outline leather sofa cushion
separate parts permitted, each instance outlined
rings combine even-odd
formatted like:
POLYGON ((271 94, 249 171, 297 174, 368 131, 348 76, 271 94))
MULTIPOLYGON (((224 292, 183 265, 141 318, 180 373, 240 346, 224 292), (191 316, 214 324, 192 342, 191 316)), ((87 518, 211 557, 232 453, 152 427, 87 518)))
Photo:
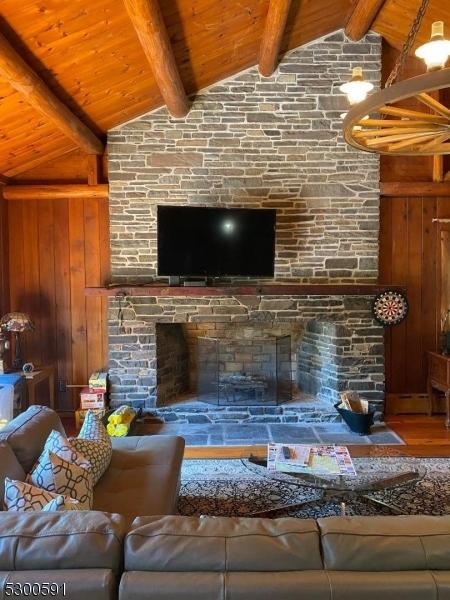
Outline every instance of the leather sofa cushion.
POLYGON ((0 511, 3 510, 4 486, 4 481, 5 477, 15 480, 23 481, 25 478, 25 473, 8 443, 4 441, 0 441, 0 511))
POLYGON ((183 600, 332 600, 330 586, 326 572, 315 570, 313 571, 257 572, 179 572, 175 574, 167 572, 140 572, 134 571, 124 573, 121 579, 119 591, 119 600, 173 600, 179 598, 183 600))
POLYGON ((132 518, 141 515, 162 515, 176 513, 180 478, 180 471, 184 450, 184 439, 176 436, 129 436, 131 437, 113 439, 113 454, 109 468, 100 480, 94 490, 94 509, 107 512, 116 512, 132 518))
POLYGON ((118 572, 121 565, 123 540, 126 530, 126 521, 123 516, 90 511, 69 511, 50 513, 35 512, 23 513, 0 512, 0 571, 18 570, 107 569, 118 572))
POLYGON ((285 571, 321 569, 322 565, 319 543, 319 534, 315 521, 288 518, 275 520, 255 518, 184 517, 170 516, 159 518, 139 518, 134 521, 132 529, 125 539, 125 570, 132 571, 285 571))
POLYGON ((5 584, 12 584, 19 593, 15 596, 11 594, 10 597, 29 598, 66 598, 72 600, 114 600, 118 597, 116 593, 117 587, 116 576, 108 569, 73 569, 71 570, 22 571, 0 572, 0 590, 5 590, 5 584), (28 593, 29 588, 18 587, 32 583, 40 585, 47 584, 58 584, 58 593, 53 596, 46 592, 47 588, 43 585, 41 594, 28 593), (20 594, 21 588, 24 593, 20 594))
POLYGON ((47 407, 43 406, 33 405, 7 424, 0 432, 0 440, 4 440, 8 442, 25 472, 28 473, 41 453, 48 436, 53 429, 65 435, 64 429, 60 419, 55 411, 47 407))
POLYGON ((445 572, 420 571, 398 572, 360 572, 328 571, 327 574, 332 592, 331 600, 438 600, 450 600, 448 576, 444 579, 445 572))
POLYGON ((443 570, 450 570, 450 517, 412 516, 401 516, 399 517, 336 517, 319 519, 318 523, 321 533, 325 568, 332 570, 357 571, 381 571, 424 570, 428 569, 443 570))

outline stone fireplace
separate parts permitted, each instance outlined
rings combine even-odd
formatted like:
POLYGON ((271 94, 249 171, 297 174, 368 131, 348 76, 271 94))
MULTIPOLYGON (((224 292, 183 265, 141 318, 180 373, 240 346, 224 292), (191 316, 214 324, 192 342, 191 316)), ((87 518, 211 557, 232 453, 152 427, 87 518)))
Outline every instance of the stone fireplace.
MULTIPOLYGON (((338 399, 341 390, 350 389, 358 391, 382 412, 384 393, 384 361, 383 328, 373 320, 371 312, 371 296, 324 296, 270 297, 243 296, 230 298, 129 297, 125 299, 117 298, 110 299, 110 374, 113 387, 111 398, 113 404, 127 402, 149 409, 168 406, 181 396, 198 390, 198 338, 220 340, 231 348, 230 341, 252 337, 256 343, 269 337, 277 339, 289 336, 291 344, 291 363, 290 367, 292 391, 305 392, 331 404, 338 399), (123 322, 118 321, 119 310, 123 316, 123 322)), ((240 374, 249 370, 250 355, 236 347, 224 359, 224 365, 229 365, 229 373, 240 374)))
MULTIPOLYGON (((277 210, 275 277, 270 283, 341 284, 377 283, 378 270, 379 182, 379 157, 347 147, 343 139, 341 113, 348 108, 339 88, 355 65, 362 66, 366 77, 377 86, 380 78, 381 38, 371 33, 358 43, 347 40, 341 30, 287 54, 274 75, 264 79, 254 67, 198 94, 186 119, 174 119, 162 108, 108 132, 110 199, 111 261, 113 283, 167 284, 167 280, 157 276, 156 219, 158 205, 272 208, 277 210)), ((214 344, 220 345, 216 362, 229 373, 228 397, 237 399, 240 376, 243 390, 254 374, 247 362, 248 349, 231 348, 236 360, 223 360, 225 342, 213 342, 237 331, 251 331, 271 340, 270 356, 277 338, 290 335, 291 393, 305 393, 331 406, 343 388, 356 389, 382 411, 384 392, 383 329, 372 320, 371 308, 372 297, 359 295, 241 296, 226 294, 217 298, 199 292, 196 297, 153 296, 148 288, 138 295, 109 299, 109 334, 111 394, 112 405, 127 402, 153 410, 170 410, 173 400, 198 389, 198 337, 203 337, 216 357, 214 344)), ((254 406, 248 407, 254 416, 279 411, 281 406, 254 406)), ((225 284, 263 285, 263 281, 228 280, 225 284)), ((223 406, 223 415, 235 409, 223 406)), ((199 413, 211 406, 204 402, 199 413)), ((265 386, 260 376, 257 387, 265 386)))

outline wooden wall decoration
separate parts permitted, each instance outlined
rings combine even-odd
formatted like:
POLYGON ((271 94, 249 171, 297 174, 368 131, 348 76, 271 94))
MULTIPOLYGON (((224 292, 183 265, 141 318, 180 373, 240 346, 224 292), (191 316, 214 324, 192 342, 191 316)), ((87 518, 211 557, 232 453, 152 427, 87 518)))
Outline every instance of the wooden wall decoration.
MULTIPOLYGON (((57 378, 75 384, 85 384, 91 372, 106 366, 107 344, 106 324, 107 310, 104 299, 85 297, 85 286, 105 284, 109 279, 108 201, 104 199, 67 198, 50 200, 20 200, 8 201, 9 225, 10 309, 29 312, 36 324, 36 331, 23 336, 23 356, 36 364, 55 364, 57 368, 57 378)), ((75 394, 58 392, 58 407, 63 410, 72 410, 76 405, 75 394)))

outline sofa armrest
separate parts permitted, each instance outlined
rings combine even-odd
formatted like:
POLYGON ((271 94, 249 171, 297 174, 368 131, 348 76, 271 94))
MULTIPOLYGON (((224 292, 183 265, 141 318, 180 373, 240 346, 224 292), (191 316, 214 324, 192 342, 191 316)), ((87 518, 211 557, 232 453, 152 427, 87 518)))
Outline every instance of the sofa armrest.
POLYGON ((126 530, 126 519, 121 515, 90 511, 68 511, 51 513, 31 512, 0 512, 0 571, 83 569, 107 569, 117 573, 121 568, 123 560, 123 541, 126 530))

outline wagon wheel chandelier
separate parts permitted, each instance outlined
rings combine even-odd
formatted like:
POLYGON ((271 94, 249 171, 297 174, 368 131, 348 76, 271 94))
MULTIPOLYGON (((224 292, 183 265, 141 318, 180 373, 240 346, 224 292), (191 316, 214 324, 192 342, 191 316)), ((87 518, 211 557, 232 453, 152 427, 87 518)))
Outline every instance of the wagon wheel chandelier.
POLYGON ((393 69, 386 82, 385 88, 368 96, 373 85, 363 79, 362 70, 358 68, 353 69, 353 79, 339 87, 347 95, 351 108, 345 116, 343 123, 343 134, 347 143, 361 150, 383 154, 420 155, 435 155, 450 154, 450 109, 439 101, 439 91, 450 87, 450 68, 444 68, 450 54, 450 41, 444 40, 444 27, 441 21, 433 23, 430 41, 416 49, 415 54, 425 62, 428 73, 395 83, 402 72, 407 58, 415 39, 428 4, 430 0, 423 0, 393 69), (424 110, 413 110, 397 106, 397 103, 413 98, 419 101, 424 110))

